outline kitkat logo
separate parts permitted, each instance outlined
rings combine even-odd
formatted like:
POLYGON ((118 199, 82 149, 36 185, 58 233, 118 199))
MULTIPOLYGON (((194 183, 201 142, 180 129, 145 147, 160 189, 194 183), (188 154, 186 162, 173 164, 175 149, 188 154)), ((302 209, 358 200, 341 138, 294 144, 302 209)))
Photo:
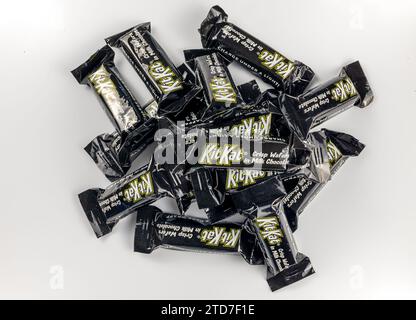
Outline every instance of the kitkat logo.
POLYGON ((242 162, 244 155, 244 150, 237 145, 228 144, 222 145, 215 143, 207 143, 199 159, 198 163, 204 165, 208 165, 229 166, 234 163, 236 164, 242 162))
POLYGON ((230 132, 230 136, 249 138, 264 138, 269 136, 271 128, 272 120, 272 113, 265 115, 259 116, 257 120, 253 117, 241 120, 241 123, 236 124, 231 127, 230 132))
POLYGON ((266 50, 263 50, 258 57, 262 64, 264 66, 269 69, 274 71, 279 76, 284 79, 288 78, 293 71, 294 71, 295 67, 294 63, 278 53, 274 52, 273 53, 266 50))
POLYGON ((258 218, 255 221, 256 226, 258 227, 261 238, 267 242, 270 246, 274 245, 279 246, 282 242, 284 236, 283 232, 280 228, 280 225, 277 216, 268 216, 270 217, 258 218))
POLYGON ((266 175, 266 171, 254 170, 237 170, 229 169, 227 171, 226 186, 226 190, 231 190, 236 189, 243 186, 248 186, 253 185, 260 179, 264 178, 266 175))
POLYGON ((235 248, 238 244, 240 237, 241 233, 241 229, 235 229, 231 228, 228 230, 224 227, 214 227, 212 228, 203 229, 200 233, 200 241, 208 246, 217 247, 221 246, 225 248, 235 248))
POLYGON ((332 99, 339 102, 343 102, 357 95, 357 92, 355 87, 353 83, 350 78, 347 77, 337 82, 331 90, 331 95, 332 99))
POLYGON ((124 200, 132 203, 136 203, 149 196, 154 194, 154 187, 151 172, 147 172, 130 182, 124 190, 123 189, 124 200))
POLYGON ((237 95, 230 81, 229 82, 226 78, 220 77, 214 77, 209 85, 213 96, 213 98, 216 102, 227 103, 236 103, 237 101, 237 95))
POLYGON ((163 93, 167 94, 183 89, 181 80, 172 70, 171 68, 166 66, 160 61, 155 61, 150 65, 149 69, 149 73, 155 82, 156 82, 163 93))
POLYGON ((342 157, 342 153, 341 152, 334 144, 334 143, 329 140, 326 143, 327 150, 328 154, 329 160, 330 165, 332 166, 342 157))

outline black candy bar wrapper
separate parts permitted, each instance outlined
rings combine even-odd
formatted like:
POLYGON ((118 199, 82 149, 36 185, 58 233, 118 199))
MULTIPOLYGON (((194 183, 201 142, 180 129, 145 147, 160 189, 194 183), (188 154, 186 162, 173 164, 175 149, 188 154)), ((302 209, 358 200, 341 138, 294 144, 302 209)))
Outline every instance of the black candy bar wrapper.
POLYGON ((224 219, 224 214, 230 210, 225 209, 229 207, 232 213, 240 212, 255 206, 257 207, 281 198, 286 195, 286 190, 280 177, 278 171, 266 171, 251 169, 233 169, 221 170, 210 168, 200 168, 193 171, 188 174, 196 201, 200 209, 211 209, 215 208, 212 212, 208 210, 210 220, 215 221, 224 219), (216 212, 221 219, 217 218, 213 212, 216 212))
POLYGON ((231 137, 227 138, 226 145, 214 136, 204 136, 207 140, 201 153, 198 158, 198 164, 204 167, 210 167, 226 169, 230 167, 239 168, 251 168, 258 166, 267 170, 278 170, 285 171, 289 164, 289 146, 283 142, 260 140, 252 140, 241 138, 237 142, 231 137), (260 150, 256 150, 256 141, 261 141, 257 144, 260 150))
POLYGON ((359 156, 366 146, 351 135, 334 131, 325 129, 310 134, 310 140, 313 140, 315 145, 321 145, 326 151, 325 167, 321 170, 329 170, 329 179, 321 183, 303 176, 297 177, 295 176, 283 178, 283 182, 288 194, 282 201, 285 214, 293 231, 297 230, 298 224, 298 218, 307 206, 331 179, 335 174, 343 165, 348 158, 359 156))
POLYGON ((264 212, 258 213, 258 217, 252 220, 248 218, 246 227, 248 231, 256 235, 260 247, 263 253, 265 263, 267 267, 267 281, 271 290, 274 291, 278 290, 314 274, 314 270, 309 258, 298 251, 293 235, 282 209, 279 208, 274 212, 267 208, 264 212))
POLYGON ((196 49, 198 50, 188 50, 184 51, 185 59, 188 65, 194 70, 197 83, 195 84, 203 89, 203 95, 207 107, 202 114, 202 119, 206 119, 215 116, 220 116, 224 117, 224 114, 228 112, 242 103, 242 99, 227 67, 227 63, 219 53, 210 51, 212 50, 196 49))
POLYGON ((148 117, 144 113, 141 107, 125 84, 118 71, 114 63, 114 52, 109 46, 105 46, 99 50, 80 66, 71 72, 80 84, 85 84, 92 88, 99 99, 107 114, 113 124, 119 133, 122 133, 136 129, 146 122, 148 117))
POLYGON ((202 151, 198 153, 198 166, 227 169, 232 168, 253 168, 265 170, 277 170, 281 171, 292 170, 307 163, 310 155, 309 147, 290 131, 285 118, 276 104, 276 94, 272 91, 266 91, 259 99, 255 106, 241 109, 237 117, 219 122, 212 123, 208 126, 185 128, 176 126, 172 121, 165 119, 158 121, 162 129, 169 129, 170 137, 157 137, 159 145, 156 151, 160 153, 179 154, 178 149, 183 148, 181 155, 193 156, 197 154, 197 147, 202 151), (178 145, 178 141, 182 141, 185 146, 178 145))
POLYGON ((110 134, 102 134, 98 136, 87 145, 84 149, 92 159, 103 174, 112 182, 122 178, 130 169, 133 162, 154 140, 154 135, 158 127, 156 118, 150 116, 157 110, 156 102, 152 101, 144 107, 149 116, 148 120, 136 129, 132 130, 125 134, 119 134, 117 131, 110 134))
POLYGON ((199 208, 204 210, 208 220, 214 223, 226 220, 236 215, 251 216, 253 208, 257 208, 262 206, 271 205, 277 201, 281 201, 286 196, 287 192, 282 180, 277 172, 270 171, 231 169, 226 170, 208 169, 203 168, 190 174, 190 179, 196 203, 198 204, 199 208), (224 184, 229 176, 237 172, 241 174, 252 175, 245 181, 252 180, 253 184, 247 183, 246 186, 234 189, 224 189, 224 184))
POLYGON ((164 197, 176 198, 180 211, 184 212, 187 208, 181 208, 182 202, 177 199, 179 195, 178 190, 181 187, 177 185, 178 179, 173 172, 169 172, 162 167, 156 165, 152 159, 149 165, 138 169, 132 173, 113 183, 105 189, 90 189, 80 194, 79 199, 87 217, 97 237, 101 237, 112 231, 113 226, 121 219, 134 212, 138 208, 148 205, 164 197))
MULTIPOLYGON (((230 194, 241 194, 240 198, 248 197, 244 193, 250 193, 250 189, 261 188, 261 184, 272 179, 280 179, 287 193, 282 201, 284 213, 293 232, 297 230, 298 224, 298 217, 349 157, 354 157, 359 155, 365 147, 360 141, 347 134, 324 129, 317 132, 311 133, 309 138, 312 144, 316 146, 314 156, 318 164, 319 170, 324 171, 323 175, 329 175, 325 181, 321 183, 313 179, 303 170, 288 174, 270 171, 242 170, 230 169, 226 171, 201 169, 197 173, 206 175, 198 181, 195 176, 191 181, 194 189, 199 190, 202 180, 207 184, 203 187, 206 191, 202 193, 194 191, 196 199, 205 205, 207 215, 211 221, 220 221, 228 218, 237 212, 238 202, 231 199, 230 194), (207 208, 216 203, 217 207, 207 208), (278 178, 273 178, 278 175, 278 178)), ((270 194, 270 188, 262 188, 270 194)))
POLYGON ((196 129, 191 132, 184 133, 178 132, 175 134, 171 131, 165 137, 156 137, 157 142, 159 143, 155 151, 162 163, 166 161, 163 155, 169 155, 167 159, 172 159, 176 164, 185 163, 191 166, 195 160, 197 167, 218 168, 224 169, 231 168, 258 168, 283 171, 291 167, 297 165, 291 161, 293 160, 299 163, 299 159, 291 158, 291 145, 281 141, 270 140, 266 138, 260 139, 254 139, 224 135, 213 134, 208 130, 200 129, 196 129), (184 159, 176 157, 182 153, 184 159))
MULTIPOLYGON (((158 105, 156 101, 150 101, 143 108, 149 119, 141 126, 134 130, 129 131, 128 134, 120 134, 117 132, 99 135, 84 148, 86 151, 106 177, 111 181, 115 181, 123 177, 130 170, 131 166, 134 161, 148 145, 154 141, 154 134, 157 129, 157 119, 154 117, 157 115, 158 105)), ((201 124, 199 111, 205 107, 205 102, 198 103, 195 99, 180 113, 174 115, 177 120, 185 121, 186 125, 193 126, 201 124)), ((252 81, 239 86, 239 90, 242 94, 243 100, 248 104, 254 104, 261 95, 258 85, 256 81, 252 81)), ((189 69, 184 64, 178 67, 184 79, 192 79, 193 74, 189 74, 189 69)))
POLYGON ((211 224, 208 220, 204 219, 167 213, 153 206, 148 206, 137 210, 137 216, 134 243, 134 248, 135 252, 149 254, 158 248, 162 248, 194 252, 212 253, 239 254, 250 264, 264 264, 263 256, 255 236, 246 231, 241 224, 231 223, 211 224))
POLYGON ((251 81, 238 86, 238 91, 240 94, 244 103, 247 105, 255 105, 255 104, 261 96, 262 93, 261 93, 260 89, 256 80, 251 81))
POLYGON ((136 26, 106 39, 107 44, 121 49, 149 90, 158 104, 158 114, 161 116, 179 112, 188 103, 195 97, 201 89, 189 81, 183 79, 181 74, 168 56, 165 51, 151 34, 151 24, 148 22, 136 26))
POLYGON ((302 138, 306 138, 310 130, 346 110, 354 106, 362 108, 367 107, 373 100, 374 96, 360 63, 357 61, 344 67, 338 76, 332 80, 316 87, 297 97, 283 94, 281 97, 281 108, 292 128, 302 138))
MULTIPOLYGON (((289 128, 285 118, 279 108, 275 107, 278 96, 273 90, 264 92, 258 101, 255 108, 247 110, 242 114, 241 118, 232 122, 224 127, 211 130, 219 134, 227 134, 252 138, 255 137, 262 137, 268 140, 281 142, 289 147, 288 157, 290 165, 286 167, 290 172, 296 171, 305 166, 310 162, 310 146, 300 141, 297 137, 289 128)), ((208 166, 203 166, 202 168, 194 169, 190 175, 199 208, 212 208, 221 204, 224 200, 226 193, 235 189, 239 189, 250 185, 260 180, 283 172, 282 168, 275 168, 271 170, 267 170, 267 165, 260 169, 242 168, 225 168, 225 170, 217 170, 208 166), (231 186, 233 177, 239 185, 235 187, 231 186), (245 180, 240 182, 241 178, 245 180)))
POLYGON ((235 25, 228 22, 228 16, 220 6, 214 6, 210 10, 205 20, 203 21, 199 30, 203 47, 216 50, 228 58, 238 62, 254 74, 260 77, 266 82, 274 86, 278 90, 296 96, 304 92, 314 77, 314 73, 309 67, 298 61, 294 61, 290 60, 274 49, 235 25))
MULTIPOLYGON (((262 93, 256 81, 254 80, 236 87, 242 100, 241 104, 222 113, 218 116, 213 116, 209 118, 203 118, 208 108, 204 96, 202 92, 193 99, 179 112, 173 115, 167 117, 173 121, 181 121, 185 122, 186 127, 218 127, 225 122, 228 122, 237 119, 250 108, 254 108, 258 100, 262 97, 262 93)), ((196 82, 196 77, 194 73, 188 74, 188 78, 196 82)), ((182 67, 185 71, 185 65, 188 65, 183 63, 182 67)))

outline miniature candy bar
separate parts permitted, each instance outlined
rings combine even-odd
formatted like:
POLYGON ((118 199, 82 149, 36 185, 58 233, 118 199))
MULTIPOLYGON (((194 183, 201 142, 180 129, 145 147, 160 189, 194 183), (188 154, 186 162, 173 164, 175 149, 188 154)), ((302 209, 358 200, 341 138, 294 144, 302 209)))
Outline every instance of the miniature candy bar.
MULTIPOLYGON (((155 101, 151 101, 144 106, 144 109, 149 118, 140 128, 131 131, 127 134, 121 135, 117 132, 99 135, 84 148, 99 168, 110 181, 114 181, 123 177, 130 169, 133 162, 149 144, 154 141, 154 135, 157 128, 157 120, 156 116, 159 107, 155 101)), ((176 115, 179 120, 184 120, 187 126, 195 126, 201 124, 199 110, 201 104, 194 99, 192 103, 188 104, 182 112, 176 115)), ((256 81, 251 81, 238 87, 246 104, 254 104, 261 95, 256 81)), ((185 79, 191 78, 184 64, 178 67, 185 79)))
POLYGON ((136 252, 149 254, 160 247, 177 250, 196 252, 237 254, 241 254, 246 261, 251 264, 263 264, 263 257, 255 237, 242 228, 242 224, 234 223, 211 224, 208 220, 193 217, 181 216, 162 212, 159 208, 148 206, 137 210, 137 217, 135 233, 134 247, 136 252))
MULTIPOLYGON (((110 232, 115 223, 132 213, 136 209, 148 205, 164 197, 170 197, 178 200, 178 188, 177 179, 172 172, 168 172, 151 161, 149 165, 141 168, 119 180, 115 182, 105 189, 90 189, 80 194, 79 199, 86 215, 97 237, 101 237, 110 232)), ((185 212, 186 208, 179 208, 181 210, 185 212)), ((183 202, 178 201, 178 206, 183 202)))
POLYGON ((310 134, 310 140, 313 140, 315 145, 321 145, 324 152, 321 152, 322 158, 322 165, 319 169, 323 171, 329 170, 329 179, 322 183, 317 182, 304 176, 289 176, 282 179, 288 194, 282 201, 285 214, 293 232, 298 228, 298 217, 315 197, 342 166, 348 158, 359 156, 365 146, 355 138, 347 134, 324 129, 310 134))
MULTIPOLYGON (((87 145, 84 149, 90 156, 103 173, 110 181, 114 181, 123 177, 130 169, 133 162, 154 140, 154 135, 158 127, 156 118, 149 117, 147 121, 141 125, 138 129, 129 131, 128 134, 119 134, 117 131, 110 134, 102 134, 98 136, 87 145)), ((157 104, 153 101, 145 105, 145 110, 151 113, 157 108, 157 104)))
POLYGON ((290 60, 272 48, 238 27, 228 22, 228 16, 220 6, 214 6, 210 10, 205 20, 203 21, 199 30, 204 48, 216 49, 229 59, 236 61, 246 68, 255 75, 260 77, 266 82, 272 85, 280 91, 296 96, 304 92, 314 77, 314 72, 307 66, 300 62, 290 60))
POLYGON ((360 63, 357 61, 344 67, 338 77, 307 92, 297 97, 293 97, 288 95, 282 95, 280 101, 282 110, 290 125, 300 137, 306 139, 310 129, 349 109, 354 106, 365 108, 373 101, 373 94, 366 77, 361 67, 360 63))
MULTIPOLYGON (((189 178, 192 185, 194 195, 200 209, 205 209, 210 221, 214 222, 223 220, 237 213, 242 213, 241 207, 246 198, 250 200, 252 192, 257 188, 262 191, 267 189, 271 202, 277 198, 273 199, 273 187, 260 187, 267 185, 266 181, 272 179, 282 182, 287 193, 283 200, 285 214, 293 231, 297 230, 298 217, 309 203, 345 162, 350 157, 358 156, 364 148, 363 144, 350 135, 324 129, 318 132, 312 133, 309 138, 310 144, 313 148, 311 165, 291 173, 275 171, 244 169, 236 169, 220 170, 208 168, 200 168, 190 173, 189 178), (316 176, 323 178, 322 183, 312 178, 316 176)), ((257 200, 256 207, 261 202, 257 200)))
POLYGON ((157 42, 152 35, 150 21, 136 26, 114 36, 107 38, 106 41, 109 45, 120 48, 128 59, 151 93, 158 104, 158 115, 164 115, 179 112, 200 90, 200 88, 185 80, 162 48, 157 42))
POLYGON ((242 98, 229 72, 226 61, 224 59, 219 53, 201 50, 188 50, 184 52, 187 63, 195 72, 197 83, 197 85, 203 88, 203 93, 205 101, 207 107, 201 116, 205 119, 215 116, 219 116, 224 117, 229 112, 242 103, 242 98))
POLYGON ((247 226, 247 230, 255 234, 259 242, 260 247, 263 253, 265 263, 267 267, 267 281, 271 290, 275 291, 305 278, 311 275, 315 272, 308 257, 299 252, 297 248, 290 228, 283 212, 280 207, 276 212, 259 212, 258 217, 253 220, 248 220, 247 226))
POLYGON ((86 62, 71 72, 80 84, 85 84, 91 87, 99 98, 107 114, 117 130, 121 133, 138 127, 148 119, 143 112, 141 107, 126 86, 114 64, 114 52, 109 46, 105 46, 88 59, 86 62))

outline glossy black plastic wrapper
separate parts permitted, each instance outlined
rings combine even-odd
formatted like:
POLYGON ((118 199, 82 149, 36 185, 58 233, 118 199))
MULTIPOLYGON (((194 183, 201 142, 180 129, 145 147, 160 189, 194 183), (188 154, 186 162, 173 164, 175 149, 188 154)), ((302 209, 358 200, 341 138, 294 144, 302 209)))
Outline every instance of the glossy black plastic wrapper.
POLYGON ((318 132, 311 133, 309 138, 315 145, 320 146, 321 151, 319 152, 321 160, 320 170, 329 175, 329 179, 322 183, 315 181, 304 176, 291 176, 282 178, 283 182, 288 194, 283 200, 283 209, 292 230, 295 231, 298 226, 298 217, 315 197, 342 166, 348 158, 359 156, 366 146, 350 135, 325 129, 318 132))
MULTIPOLYGON (((134 161, 154 140, 154 135, 158 127, 156 118, 149 118, 140 127, 132 130, 125 134, 119 134, 117 131, 110 134, 102 134, 98 136, 87 145, 84 149, 89 155, 103 174, 111 181, 115 181, 123 177, 130 169, 134 161)), ((144 109, 157 108, 157 104, 151 101, 144 109)))
POLYGON ((291 145, 284 142, 265 139, 253 139, 212 133, 208 130, 198 128, 186 133, 170 131, 156 136, 155 139, 158 143, 155 153, 159 163, 172 162, 176 164, 182 163, 194 168, 200 167, 226 169, 229 168, 259 168, 267 170, 276 170, 283 171, 296 164, 291 161, 299 162, 299 159, 291 158, 291 145))
MULTIPOLYGON (((209 118, 203 118, 208 108, 204 95, 202 91, 187 104, 184 107, 180 112, 168 115, 167 118, 175 122, 184 121, 187 128, 200 127, 208 128, 213 127, 217 127, 224 123, 237 119, 247 110, 245 109, 253 108, 262 95, 257 82, 254 80, 237 86, 237 90, 243 102, 232 108, 226 109, 218 116, 213 116, 209 118)), ((180 67, 190 81, 197 82, 195 73, 190 71, 188 64, 182 64, 180 67)))
POLYGON ((114 52, 109 46, 105 46, 94 54, 84 63, 72 72, 77 81, 81 84, 85 84, 92 88, 99 99, 107 114, 113 124, 119 133, 124 133, 133 130, 137 130, 146 122, 147 117, 143 112, 141 107, 126 86, 117 69, 114 63, 114 52))
MULTIPOLYGON (((310 148, 302 142, 289 130, 285 118, 275 104, 277 97, 271 90, 261 95, 252 108, 242 109, 238 117, 232 121, 222 121, 223 127, 218 128, 211 124, 211 132, 215 135, 222 136, 256 138, 263 138, 265 142, 272 146, 279 145, 284 146, 287 158, 282 165, 260 164, 260 167, 272 167, 281 173, 287 170, 295 170, 304 166, 310 159, 310 148)), ((241 193, 240 207, 235 207, 230 199, 228 204, 218 208, 222 203, 226 192, 222 191, 218 195, 216 187, 212 187, 209 175, 205 176, 204 169, 219 168, 225 171, 231 168, 237 169, 238 165, 231 163, 200 162, 195 165, 188 164, 186 159, 178 160, 177 155, 192 154, 186 143, 193 142, 189 133, 177 127, 168 120, 164 119, 165 123, 162 128, 169 128, 172 135, 177 134, 174 138, 170 140, 167 146, 163 140, 160 150, 156 149, 156 154, 160 154, 165 150, 174 149, 168 152, 174 154, 177 164, 185 166, 184 170, 189 178, 188 185, 191 184, 193 198, 191 202, 196 200, 200 208, 218 207, 216 209, 208 212, 211 221, 218 221, 230 216, 242 210, 241 206, 244 202, 246 207, 258 204, 261 200, 253 201, 253 195, 264 193, 265 189, 269 188, 270 194, 269 200, 272 201, 282 195, 281 183, 277 180, 268 182, 270 185, 264 189, 258 188, 241 193), (186 138, 180 140, 186 142, 184 146, 178 145, 174 139, 183 134, 186 138)), ((261 153, 266 154, 267 152, 264 147, 261 153)), ((239 194, 232 197, 237 201, 239 194)))
MULTIPOLYGON (((290 164, 290 148, 287 144, 280 142, 267 140, 263 139, 259 140, 255 139, 253 140, 242 138, 227 137, 225 140, 215 135, 206 135, 201 138, 207 140, 198 156, 198 165, 209 168, 215 168, 226 169, 231 167, 236 168, 253 168, 258 167, 267 170, 276 170, 285 171, 290 164)), ((193 154, 192 147, 197 145, 195 143, 188 152, 193 154)))
POLYGON ((317 194, 321 190, 348 158, 358 156, 365 146, 353 137, 347 134, 324 129, 310 135, 309 139, 314 148, 312 165, 292 173, 283 173, 272 171, 242 170, 230 169, 226 171, 211 169, 200 169, 191 175, 191 181, 196 199, 202 208, 206 208, 207 215, 211 221, 220 221, 227 218, 239 211, 238 209, 240 201, 235 196, 239 195, 240 199, 251 198, 246 194, 258 188, 270 196, 270 203, 273 203, 273 188, 268 187, 262 188, 271 179, 281 181, 287 194, 282 200, 284 211, 292 231, 296 231, 298 226, 298 217, 317 194), (316 174, 324 178, 323 183, 311 178, 316 174), (311 166, 315 171, 314 175, 310 173, 311 166))
POLYGON ((282 110, 294 131, 302 138, 306 138, 310 130, 314 127, 321 124, 329 119, 354 106, 365 108, 373 101, 373 94, 366 77, 361 67, 360 63, 357 61, 344 67, 338 77, 324 84, 320 85, 297 97, 281 94, 280 102, 282 110))
MULTIPOLYGON (((117 132, 109 134, 105 133, 98 136, 93 140, 84 148, 85 150, 103 173, 110 181, 114 181, 123 177, 131 168, 133 162, 154 140, 154 135, 158 127, 157 123, 158 105, 156 101, 152 100, 143 107, 143 112, 147 118, 142 125, 127 132, 121 134, 117 132)), ((185 81, 194 81, 194 75, 186 65, 184 63, 177 68, 185 81)), ((197 103, 193 102, 182 111, 185 116, 190 116, 192 107, 192 112, 197 113, 198 108, 202 108, 197 105, 197 103)), ((182 116, 179 113, 174 116, 182 116)))
POLYGON ((168 119, 159 120, 160 129, 164 129, 155 139, 159 144, 156 150, 157 154, 173 154, 182 156, 181 161, 172 156, 171 160, 181 163, 187 162, 195 168, 200 167, 212 167, 225 169, 236 168, 285 171, 295 169, 306 164, 309 158, 310 152, 309 147, 296 136, 289 128, 285 118, 275 103, 278 103, 277 96, 273 91, 268 91, 261 95, 256 104, 239 110, 232 119, 220 119, 204 126, 196 126, 189 128, 177 125, 168 119))
MULTIPOLYGON (((158 167, 152 160, 149 165, 141 168, 119 180, 115 182, 105 189, 90 189, 80 194, 79 199, 86 215, 97 237, 101 237, 110 232, 115 224, 121 219, 127 216, 133 212, 138 208, 148 205, 164 197, 170 197, 176 199, 179 207, 184 202, 178 200, 179 196, 178 191, 181 187, 176 184, 177 178, 173 172, 166 171, 163 167, 158 167)), ((182 213, 188 208, 178 207, 182 213)))
POLYGON ((257 212, 257 208, 270 206, 274 203, 282 200, 286 196, 287 192, 283 182, 279 175, 274 176, 250 186, 236 190, 230 190, 225 193, 225 196, 221 204, 215 207, 209 208, 205 210, 207 216, 210 221, 215 222, 221 221, 229 218, 237 214, 245 216, 252 216, 252 214, 257 212))
MULTIPOLYGON (((251 102, 250 107, 241 109, 235 113, 233 119, 222 119, 222 121, 214 122, 209 128, 211 133, 215 135, 222 136, 227 135, 231 137, 240 137, 246 139, 250 139, 261 140, 266 143, 275 142, 287 146, 285 170, 292 171, 306 164, 310 155, 310 151, 308 146, 305 142, 300 140, 296 134, 291 130, 289 125, 279 106, 279 100, 280 94, 274 90, 268 90, 257 96, 256 102, 251 102)), ((263 165, 261 160, 259 166, 262 170, 267 168, 267 156, 263 165)), ((268 154, 268 150, 264 150, 262 157, 268 154)), ((275 168, 270 169, 275 171, 275 168)))
POLYGON ((227 66, 228 62, 218 53, 210 50, 198 49, 200 50, 188 50, 184 51, 186 63, 195 71, 196 85, 203 89, 203 94, 206 105, 206 108, 201 115, 201 119, 208 119, 214 116, 216 117, 223 116, 232 109, 243 103, 242 98, 232 78, 227 66))
POLYGON ((207 209, 217 207, 223 204, 226 199, 230 203, 234 203, 241 208, 246 207, 243 204, 253 198, 256 198, 256 189, 262 195, 257 200, 265 197, 271 201, 275 200, 285 194, 285 189, 277 171, 267 171, 248 169, 234 169, 220 170, 208 168, 201 168, 189 173, 189 176, 193 189, 196 200, 200 209, 207 209), (267 180, 271 181, 268 183, 263 183, 267 180), (273 192, 278 193, 271 196, 273 192), (250 188, 255 185, 255 188, 250 188))
POLYGON ((258 213, 258 217, 252 220, 247 220, 246 229, 256 236, 263 254, 265 263, 267 267, 267 281, 271 290, 275 291, 294 283, 314 274, 314 270, 308 257, 298 251, 294 238, 280 205, 277 210, 268 208, 264 211, 258 213))
POLYGON ((215 128, 210 131, 219 134, 228 134, 232 136, 239 136, 251 138, 263 138, 267 141, 278 141, 288 146, 288 162, 284 171, 282 168, 275 168, 269 171, 265 165, 261 169, 241 168, 221 168, 225 170, 219 170, 205 166, 197 168, 193 168, 189 178, 192 182, 198 204, 200 209, 211 208, 221 205, 225 200, 227 193, 236 191, 270 177, 286 171, 291 172, 296 172, 308 165, 311 153, 309 144, 306 144, 298 139, 296 135, 291 131, 284 116, 281 111, 276 105, 278 102, 278 95, 274 90, 270 90, 263 93, 257 101, 254 108, 248 109, 244 109, 239 118, 229 123, 224 123, 222 128, 215 128))
MULTIPOLYGON (((159 126, 157 117, 158 105, 156 101, 151 101, 143 107, 143 109, 148 118, 139 128, 131 130, 125 134, 120 134, 117 132, 99 135, 86 146, 85 150, 103 173, 110 181, 115 181, 123 177, 131 168, 133 162, 150 143, 154 142, 154 135, 159 126)), ((182 111, 176 114, 172 114, 170 118, 180 121, 185 121, 187 126, 209 125, 209 123, 201 121, 201 114, 206 109, 206 104, 195 97, 190 103, 186 105, 182 111)), ((248 105, 254 104, 261 95, 258 85, 256 81, 251 81, 238 87, 239 92, 241 92, 243 101, 248 105)), ((194 75, 185 64, 181 64, 178 68, 183 78, 194 81, 194 75)))
POLYGON ((183 51, 186 62, 176 66, 151 33, 151 22, 142 23, 104 40, 108 43, 72 72, 77 81, 92 90, 115 128, 115 132, 98 135, 84 149, 111 183, 106 189, 88 189, 77 196, 97 238, 109 234, 120 220, 136 213, 134 252, 149 254, 160 248, 200 253, 215 253, 241 256, 250 265, 266 265, 268 285, 273 292, 315 274, 310 259, 298 251, 293 234, 298 228, 300 215, 349 158, 359 156, 366 146, 349 134, 324 129, 312 133, 312 129, 354 106, 365 108, 373 101, 373 93, 359 61, 347 64, 335 78, 309 89, 315 75, 311 68, 301 62, 290 59, 228 20, 228 14, 220 6, 213 6, 199 28, 203 48, 183 51), (139 104, 115 66, 115 47, 121 50, 153 97, 147 105, 139 104), (229 68, 234 61, 273 87, 262 93, 255 79, 237 87, 229 68), (176 201, 178 209, 163 211, 153 204, 163 198, 176 201), (153 153, 149 164, 138 168, 138 162, 145 149, 153 153), (197 206, 201 211, 196 218, 189 208, 197 206))
POLYGON ((151 33, 150 23, 148 22, 136 26, 106 39, 109 45, 121 48, 121 49, 158 103, 158 115, 165 115, 179 112, 189 101, 193 99, 200 89, 190 82, 183 79, 181 74, 172 62, 166 53, 154 38, 151 33))
POLYGON ((235 25, 228 22, 228 16, 220 6, 214 6, 210 10, 205 20, 203 21, 199 30, 201 37, 203 47, 217 50, 229 59, 234 60, 238 62, 254 74, 273 86, 280 91, 296 96, 304 92, 314 77, 314 73, 309 67, 298 61, 294 61, 290 60, 266 44, 235 25))
POLYGON ((149 254, 160 247, 170 249, 195 252, 235 254, 239 254, 250 264, 261 264, 264 262, 262 253, 255 237, 242 228, 242 224, 232 223, 212 224, 207 220, 198 218, 165 213, 153 206, 148 206, 137 210, 137 215, 134 244, 135 252, 144 253, 149 254))

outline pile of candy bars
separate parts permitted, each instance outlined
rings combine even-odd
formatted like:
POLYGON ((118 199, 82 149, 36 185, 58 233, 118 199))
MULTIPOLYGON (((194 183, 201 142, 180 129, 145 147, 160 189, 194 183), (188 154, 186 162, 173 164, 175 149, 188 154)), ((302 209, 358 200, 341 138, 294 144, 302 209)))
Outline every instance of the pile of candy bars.
POLYGON ((162 47, 152 35, 150 23, 143 23, 106 39, 107 44, 71 73, 79 83, 89 86, 101 102, 116 131, 98 136, 85 149, 99 168, 112 183, 105 189, 90 189, 78 195, 82 207, 97 237, 108 235, 122 218, 135 213, 137 218, 134 242, 134 251, 149 254, 159 247, 179 250, 240 255, 250 264, 267 266, 267 281, 273 291, 312 275, 314 271, 309 258, 297 250, 293 235, 298 226, 298 217, 348 158, 358 156, 365 146, 351 135, 325 129, 311 132, 312 129, 353 106, 365 108, 373 101, 373 94, 359 61, 341 67, 340 74, 320 85, 310 85, 315 76, 312 69, 299 61, 291 60, 239 27, 229 22, 227 14, 219 6, 213 6, 199 28, 203 49, 184 50, 185 64, 175 66, 162 47), (114 63, 114 47, 122 51, 154 98, 145 105, 140 105, 127 86, 114 63), (228 68, 231 62, 236 62, 274 88, 261 92, 255 80, 237 87, 228 68), (175 198, 179 210, 164 212, 151 204, 164 197, 175 198), (133 165, 134 160, 150 145, 155 149, 150 163, 140 167, 133 165), (206 218, 191 216, 189 208, 195 202, 206 218))

